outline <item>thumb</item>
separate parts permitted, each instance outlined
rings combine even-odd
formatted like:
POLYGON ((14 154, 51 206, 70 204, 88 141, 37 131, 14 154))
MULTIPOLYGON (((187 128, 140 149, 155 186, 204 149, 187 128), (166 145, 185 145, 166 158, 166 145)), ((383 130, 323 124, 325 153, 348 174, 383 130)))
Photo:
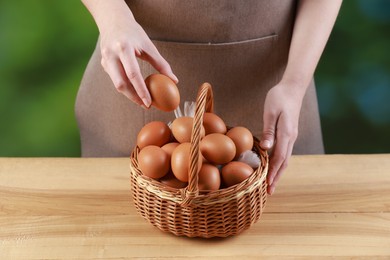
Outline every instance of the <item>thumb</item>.
POLYGON ((265 112, 263 118, 263 132, 262 132, 260 144, 261 148, 267 150, 272 148, 274 144, 276 131, 277 117, 276 115, 269 113, 265 112))

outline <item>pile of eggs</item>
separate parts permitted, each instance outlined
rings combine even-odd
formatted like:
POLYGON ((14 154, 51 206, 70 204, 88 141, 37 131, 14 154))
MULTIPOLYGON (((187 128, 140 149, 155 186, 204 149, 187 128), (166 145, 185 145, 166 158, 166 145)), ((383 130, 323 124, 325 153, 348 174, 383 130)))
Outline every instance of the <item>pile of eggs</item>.
MULTIPOLYGON (((255 171, 252 167, 244 162, 238 161, 239 157, 243 152, 252 150, 253 144, 253 137, 251 132, 245 127, 239 126, 228 129, 222 119, 217 115, 213 113, 205 112, 201 132, 200 151, 198 181, 199 190, 204 191, 210 191, 232 186, 241 182, 248 178, 255 171)), ((193 117, 183 116, 175 119, 169 127, 166 123, 158 121, 154 121, 147 124, 139 131, 137 138, 137 145, 139 149, 138 160, 138 164, 139 168, 144 175, 156 180, 170 187, 179 189, 187 186, 189 179, 190 153, 191 143, 190 145, 193 122, 193 117)), ((163 107, 165 102, 155 102, 152 91, 150 91, 153 101, 163 107)), ((171 103, 179 104, 176 102, 170 102, 170 108, 163 111, 169 111, 173 107, 171 103)))

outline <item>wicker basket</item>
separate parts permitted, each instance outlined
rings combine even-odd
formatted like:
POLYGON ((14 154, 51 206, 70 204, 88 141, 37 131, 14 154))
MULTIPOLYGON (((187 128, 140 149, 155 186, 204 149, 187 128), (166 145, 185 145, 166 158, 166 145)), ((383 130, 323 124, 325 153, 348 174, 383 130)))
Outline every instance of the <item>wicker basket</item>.
POLYGON ((198 237, 225 237, 238 234, 252 225, 259 219, 265 206, 267 196, 266 189, 266 178, 268 166, 268 157, 266 151, 260 149, 258 139, 255 138, 253 150, 259 155, 261 164, 248 179, 236 185, 216 191, 208 192, 198 191, 198 167, 200 132, 204 112, 213 112, 213 94, 210 84, 204 83, 200 88, 198 94, 191 141, 189 183, 187 187, 182 189, 174 189, 143 175, 139 169, 137 157, 139 153, 139 147, 135 148, 131 155, 131 178, 132 194, 135 206, 138 212, 153 225, 163 231, 167 231, 179 236, 198 237))

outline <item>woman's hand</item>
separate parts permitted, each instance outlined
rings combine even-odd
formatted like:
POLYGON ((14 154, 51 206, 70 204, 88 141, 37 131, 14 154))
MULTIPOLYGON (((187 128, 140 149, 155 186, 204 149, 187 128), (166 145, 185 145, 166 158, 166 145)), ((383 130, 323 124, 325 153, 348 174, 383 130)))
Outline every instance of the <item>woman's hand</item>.
POLYGON ((313 1, 309 0, 299 0, 287 65, 284 73, 281 82, 269 91, 266 98, 264 110, 264 126, 262 140, 260 144, 263 149, 267 149, 274 148, 271 157, 269 171, 267 179, 268 185, 268 193, 273 194, 276 184, 287 165, 292 152, 293 146, 298 134, 298 121, 303 97, 309 84, 313 77, 314 72, 334 24, 341 5, 342 0, 336 0, 332 1, 322 0, 313 1))
POLYGON ((173 73, 169 64, 160 54, 141 26, 135 20, 129 8, 123 0, 83 0, 84 3, 90 11, 94 18, 98 26, 100 33, 100 44, 102 57, 101 64, 110 77, 116 89, 132 101, 142 106, 150 107, 151 103, 151 96, 146 86, 138 64, 137 57, 149 62, 156 70, 170 78, 177 83, 178 79, 173 73))
POLYGON ((301 106, 304 93, 291 84, 281 83, 273 87, 267 94, 264 107, 263 124, 263 131, 260 146, 264 149, 268 150, 273 148, 273 151, 270 157, 270 163, 267 178, 268 188, 268 192, 271 196, 274 191, 277 182, 286 168, 293 149, 294 144, 298 134, 298 123, 301 106))

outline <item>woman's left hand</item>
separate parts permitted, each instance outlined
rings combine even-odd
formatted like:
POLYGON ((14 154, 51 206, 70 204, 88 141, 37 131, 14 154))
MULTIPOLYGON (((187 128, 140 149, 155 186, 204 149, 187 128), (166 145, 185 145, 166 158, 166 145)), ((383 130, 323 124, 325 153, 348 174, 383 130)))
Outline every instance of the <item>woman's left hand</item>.
POLYGON ((267 94, 264 106, 263 125, 263 131, 260 144, 261 148, 268 150, 273 148, 273 151, 270 157, 270 161, 267 179, 268 187, 267 191, 271 196, 273 193, 277 182, 286 168, 293 149, 294 144, 298 134, 298 124, 302 101, 304 94, 301 87, 291 84, 287 84, 281 82, 269 90, 267 94))
POLYGON ((334 24, 342 2, 342 0, 329 1, 325 0, 312 1, 308 0, 300 0, 298 4, 287 65, 280 83, 275 86, 268 92, 265 103, 263 119, 264 124, 262 138, 260 145, 264 149, 269 149, 274 148, 270 160, 269 172, 267 178, 269 195, 273 193, 277 182, 286 168, 293 149, 294 144, 298 134, 298 128, 299 116, 303 97, 309 84, 313 77, 314 72, 334 24))

